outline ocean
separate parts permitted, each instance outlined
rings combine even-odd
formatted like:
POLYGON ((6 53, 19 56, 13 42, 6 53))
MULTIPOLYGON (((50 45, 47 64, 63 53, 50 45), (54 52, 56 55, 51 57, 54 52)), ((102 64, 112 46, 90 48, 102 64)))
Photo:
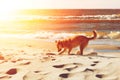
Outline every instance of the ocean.
MULTIPOLYGON (((97 40, 93 41, 90 42, 90 45, 103 45, 118 46, 116 47, 120 48, 120 10, 118 9, 48 9, 44 10, 38 9, 33 9, 31 10, 21 10, 16 13, 16 15, 9 16, 7 16, 11 18, 7 19, 0 19, 0 37, 3 38, 9 38, 13 37, 15 38, 40 39, 45 39, 52 42, 58 39, 62 39, 66 37, 78 34, 79 35, 84 35, 88 36, 90 35, 86 35, 96 29, 99 34, 97 40)), ((98 50, 96 51, 105 52, 120 52, 120 49, 116 49, 118 50, 98 50)))
POLYGON ((77 31, 90 31, 94 29, 102 31, 119 31, 120 29, 120 10, 118 9, 32 9, 30 10, 19 10, 19 11, 15 13, 15 15, 10 16, 6 16, 6 15, 0 18, 0 26, 2 30, 6 30, 7 32, 7 28, 9 30, 15 31, 15 29, 18 33, 18 30, 29 30, 38 31, 42 30, 49 31, 68 31, 72 32, 77 31), (11 25, 12 27, 9 26, 11 25))

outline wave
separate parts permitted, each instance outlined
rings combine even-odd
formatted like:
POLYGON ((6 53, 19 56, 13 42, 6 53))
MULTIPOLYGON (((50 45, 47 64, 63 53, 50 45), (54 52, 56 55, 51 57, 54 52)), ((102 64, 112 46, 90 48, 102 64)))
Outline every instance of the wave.
POLYGON ((19 15, 9 16, 8 15, 9 19, 16 20, 120 20, 120 15, 118 14, 115 14, 111 15, 89 15, 75 16, 68 16, 70 15, 66 16, 47 16, 33 15, 19 15))
POLYGON ((120 32, 119 31, 115 31, 115 32, 112 31, 110 32, 105 35, 99 35, 98 38, 101 39, 120 39, 120 32))
MULTIPOLYGON (((82 35, 87 36, 87 34, 85 33, 81 33, 77 32, 77 33, 72 32, 74 33, 66 32, 59 32, 45 31, 40 31, 33 33, 19 34, 2 34, 1 33, 0 38, 22 38, 31 39, 29 38, 34 39, 51 39, 52 40, 61 39, 72 36, 77 35, 82 35)), ((100 34, 99 33, 97 38, 100 39, 120 39, 120 32, 118 31, 114 32, 112 31, 104 35, 100 34)))
MULTIPOLYGON (((88 36, 88 37, 92 34, 83 33, 79 32, 75 33, 77 32, 61 32, 47 31, 39 31, 37 32, 32 33, 18 34, 8 34, 4 33, 0 35, 0 38, 16 38, 31 39, 47 39, 53 41, 58 39, 62 39, 68 37, 76 35, 81 35, 88 36)), ((120 39, 120 31, 113 31, 115 32, 112 31, 108 33, 108 31, 106 35, 106 32, 98 33, 98 34, 97 38, 100 39, 120 39)))
POLYGON ((119 31, 117 32, 113 32, 111 31, 107 36, 111 39, 120 39, 120 32, 119 31))
MULTIPOLYGON (((0 38, 4 38, 8 39, 11 38, 26 39, 37 39, 35 40, 43 39, 50 42, 55 42, 55 40, 62 39, 68 37, 73 36, 77 34, 77 35, 81 35, 88 36, 88 34, 84 33, 76 33, 62 32, 53 32, 45 31, 41 31, 39 32, 32 33, 22 34, 2 34, 1 33, 0 38)), ((104 35, 101 37, 100 33, 98 37, 95 41, 90 41, 90 44, 102 44, 115 45, 119 46, 120 45, 119 41, 113 39, 120 39, 120 32, 112 32, 111 30, 111 32, 105 35, 104 35)))
MULTIPOLYGON (((75 33, 63 32, 56 32, 58 33, 54 32, 40 31, 38 32, 33 33, 19 34, 2 34, 1 33, 0 38, 19 38, 23 39, 21 38, 26 39, 48 39, 52 40, 61 39, 71 36, 76 35, 75 33)), ((80 34, 83 35, 85 34, 80 34)))

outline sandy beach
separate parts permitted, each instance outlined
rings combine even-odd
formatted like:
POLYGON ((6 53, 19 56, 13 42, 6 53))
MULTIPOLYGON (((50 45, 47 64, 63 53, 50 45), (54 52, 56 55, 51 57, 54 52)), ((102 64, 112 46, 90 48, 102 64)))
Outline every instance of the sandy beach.
MULTIPOLYGON (((120 54, 119 52, 109 53, 103 53, 91 51, 92 52, 86 51, 85 50, 85 54, 83 56, 79 55, 67 55, 65 52, 63 55, 59 55, 57 54, 57 50, 54 42, 49 42, 42 39, 24 39, 8 38, 4 38, 0 40, 0 80, 120 80, 120 58, 120 54)), ((88 45, 87 49, 88 48, 95 49, 101 48, 102 49, 108 49, 119 50, 119 48, 115 46, 110 47, 109 45, 88 45)), ((74 51, 71 53, 75 53, 74 51)))
POLYGON ((0 0, 0 80, 120 80, 120 0, 109 0, 109 2, 102 0, 73 0, 16 0, 0 0), (66 48, 69 51, 65 51, 66 48), (79 53, 84 55, 78 55, 79 53), (56 42, 58 44, 56 47, 56 42))

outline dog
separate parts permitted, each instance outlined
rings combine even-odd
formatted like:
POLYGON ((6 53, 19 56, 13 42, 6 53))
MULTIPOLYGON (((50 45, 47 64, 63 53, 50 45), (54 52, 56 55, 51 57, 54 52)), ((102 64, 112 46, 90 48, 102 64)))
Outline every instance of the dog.
POLYGON ((81 55, 83 55, 83 51, 86 46, 87 46, 89 41, 92 40, 96 39, 97 35, 97 33, 95 29, 93 32, 93 37, 89 37, 91 38, 85 36, 79 35, 78 35, 64 39, 60 40, 56 40, 55 42, 58 50, 59 55, 63 53, 68 49, 68 54, 70 55, 71 50, 76 47, 79 46, 80 48, 80 52, 76 54, 81 55))

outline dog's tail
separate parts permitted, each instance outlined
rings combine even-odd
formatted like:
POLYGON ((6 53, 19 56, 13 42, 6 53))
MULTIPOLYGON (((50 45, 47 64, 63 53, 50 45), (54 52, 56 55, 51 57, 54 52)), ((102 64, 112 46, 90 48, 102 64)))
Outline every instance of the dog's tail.
POLYGON ((93 37, 89 38, 89 40, 91 40, 96 39, 97 35, 97 33, 95 29, 93 32, 93 37))

